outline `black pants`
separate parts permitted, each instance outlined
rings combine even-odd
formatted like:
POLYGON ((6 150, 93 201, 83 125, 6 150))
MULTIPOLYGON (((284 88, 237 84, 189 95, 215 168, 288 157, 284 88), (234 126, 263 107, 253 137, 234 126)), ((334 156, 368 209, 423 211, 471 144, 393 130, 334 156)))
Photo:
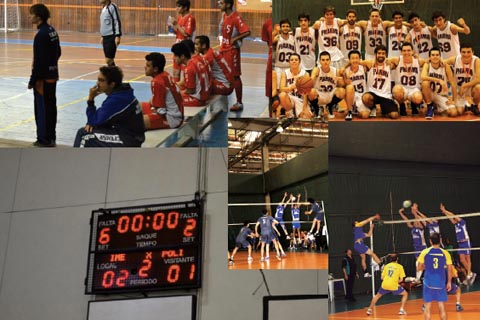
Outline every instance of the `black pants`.
POLYGON ((44 80, 37 80, 34 87, 34 109, 37 132, 37 140, 44 144, 50 144, 56 140, 57 105, 56 104, 56 80, 44 80))
POLYGON ((353 295, 353 289, 356 275, 352 275, 348 277, 348 280, 346 280, 346 299, 350 300, 354 298, 353 295))

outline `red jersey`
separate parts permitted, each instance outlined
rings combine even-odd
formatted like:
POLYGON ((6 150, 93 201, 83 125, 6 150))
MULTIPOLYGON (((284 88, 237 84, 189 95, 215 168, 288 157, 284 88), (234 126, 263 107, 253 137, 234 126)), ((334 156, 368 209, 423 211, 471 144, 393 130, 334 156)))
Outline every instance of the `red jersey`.
POLYGON ((152 103, 154 107, 166 109, 166 114, 167 120, 172 127, 176 127, 183 119, 183 100, 179 89, 168 72, 164 71, 156 76, 151 81, 152 103))
POLYGON ((211 68, 213 78, 223 83, 229 83, 233 82, 233 71, 230 67, 225 59, 222 54, 217 51, 215 51, 210 47, 204 55, 205 60, 206 59, 209 64, 211 68))
POLYGON ((178 30, 175 31, 176 37, 176 43, 178 43, 186 39, 194 39, 195 35, 196 26, 196 22, 194 17, 191 13, 187 13, 189 14, 182 16, 178 16, 177 19, 178 25, 184 29, 184 30, 189 36, 186 37, 178 30))
POLYGON ((222 38, 222 43, 220 49, 222 51, 231 49, 234 44, 230 42, 232 38, 238 35, 249 31, 249 29, 240 16, 235 10, 229 15, 227 17, 226 13, 223 13, 222 24, 221 28, 222 38))
POLYGON ((194 93, 189 95, 195 98, 202 101, 206 101, 209 97, 212 80, 211 70, 208 63, 202 56, 198 55, 193 55, 187 64, 184 70, 184 84, 185 88, 190 89, 195 89, 194 93))

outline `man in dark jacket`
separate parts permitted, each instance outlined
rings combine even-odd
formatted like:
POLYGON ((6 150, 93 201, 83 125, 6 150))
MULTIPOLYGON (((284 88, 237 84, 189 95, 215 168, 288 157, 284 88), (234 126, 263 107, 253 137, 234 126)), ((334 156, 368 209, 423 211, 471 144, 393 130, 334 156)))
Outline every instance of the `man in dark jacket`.
POLYGON ((353 289, 354 283, 356 278, 358 278, 358 274, 356 270, 356 263, 352 255, 352 250, 347 248, 346 255, 342 261, 342 269, 345 281, 346 281, 346 294, 345 298, 349 301, 355 301, 353 294, 353 289))
POLYGON ((47 7, 42 4, 35 4, 30 7, 30 12, 31 22, 37 25, 38 31, 34 38, 33 49, 34 53, 33 56, 32 73, 28 85, 28 89, 33 89, 34 93, 34 106, 35 118, 37 129, 37 139, 32 146, 41 147, 55 147, 56 133, 57 110, 56 101, 56 83, 59 77, 58 68, 58 62, 61 52, 59 37, 54 28, 46 23, 50 17, 50 13, 47 7))
POLYGON ((145 141, 143 116, 140 104, 134 95, 133 90, 129 84, 122 84, 123 74, 120 68, 113 66, 102 66, 97 79, 97 84, 90 89, 88 100, 86 113, 88 119, 85 127, 79 129, 74 143, 74 147, 139 147, 145 141), (101 93, 105 93, 107 97, 98 109, 95 105, 94 98, 101 93))

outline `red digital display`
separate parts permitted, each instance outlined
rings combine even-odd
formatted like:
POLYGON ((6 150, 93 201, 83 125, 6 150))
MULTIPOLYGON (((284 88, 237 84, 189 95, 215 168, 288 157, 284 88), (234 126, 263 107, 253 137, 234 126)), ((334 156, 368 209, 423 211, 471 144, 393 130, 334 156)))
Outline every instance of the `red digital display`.
POLYGON ((92 294, 135 291, 192 288, 200 287, 201 226, 202 220, 202 213, 200 204, 196 202, 187 202, 124 208, 108 209, 93 211, 88 269, 86 284, 86 294, 92 294))

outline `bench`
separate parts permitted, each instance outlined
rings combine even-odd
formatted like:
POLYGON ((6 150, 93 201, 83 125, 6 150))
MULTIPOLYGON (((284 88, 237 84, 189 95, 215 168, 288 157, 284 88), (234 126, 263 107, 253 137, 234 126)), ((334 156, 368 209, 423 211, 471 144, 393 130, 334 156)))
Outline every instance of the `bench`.
POLYGON ((199 134, 214 121, 217 115, 222 112, 227 111, 228 107, 228 101, 227 96, 215 95, 210 97, 205 106, 197 107, 184 107, 184 122, 179 128, 171 129, 166 129, 150 130, 145 132, 145 141, 142 145, 142 147, 159 147, 169 140, 176 140, 171 146, 180 147, 187 145, 192 140, 198 138, 199 134), (202 117, 205 117, 208 113, 211 116, 206 120, 202 122, 202 117))

